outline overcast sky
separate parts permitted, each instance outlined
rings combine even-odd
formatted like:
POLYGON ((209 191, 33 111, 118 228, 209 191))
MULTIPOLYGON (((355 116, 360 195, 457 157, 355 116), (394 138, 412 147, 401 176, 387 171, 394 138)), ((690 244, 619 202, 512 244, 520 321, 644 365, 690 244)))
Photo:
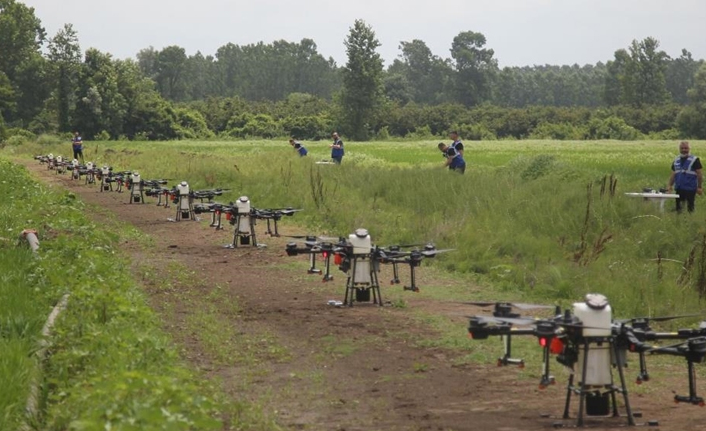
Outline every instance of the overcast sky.
POLYGON ((706 59, 706 0, 348 0, 195 0, 17 0, 33 8, 51 37, 66 23, 72 23, 77 31, 82 50, 93 47, 121 58, 134 57, 139 50, 151 46, 158 49, 171 45, 183 46, 190 55, 200 50, 204 55, 214 54, 219 47, 229 42, 240 45, 281 39, 298 42, 303 38, 312 38, 323 56, 334 58, 340 66, 346 63, 343 41, 355 19, 364 19, 374 30, 382 45, 379 50, 387 66, 399 55, 398 42, 421 38, 435 54, 447 59, 453 38, 461 31, 474 31, 484 34, 501 66, 548 64, 593 64, 610 60, 617 49, 626 48, 632 40, 651 36, 660 41, 662 49, 673 57, 679 57, 682 48, 688 49, 696 59, 706 59))

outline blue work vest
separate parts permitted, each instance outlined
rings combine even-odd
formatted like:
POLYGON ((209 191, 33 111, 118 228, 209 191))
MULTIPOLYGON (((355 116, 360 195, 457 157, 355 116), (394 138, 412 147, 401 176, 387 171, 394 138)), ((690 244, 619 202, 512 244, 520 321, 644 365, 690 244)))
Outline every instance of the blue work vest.
POLYGON ((465 161, 459 152, 455 148, 451 147, 447 151, 447 155, 452 159, 449 165, 449 169, 455 169, 463 167, 466 165, 465 161))
POLYGON ((691 155, 683 159, 680 155, 675 158, 673 166, 675 174, 675 190, 697 190, 697 173, 692 167, 697 158, 696 156, 691 155))
POLYGON ((340 139, 336 141, 333 143, 341 146, 340 150, 339 148, 332 148, 331 155, 332 158, 342 157, 344 154, 343 143, 340 139))
POLYGON ((307 155, 308 153, 307 149, 305 147, 301 146, 297 149, 298 154, 302 157, 307 155))

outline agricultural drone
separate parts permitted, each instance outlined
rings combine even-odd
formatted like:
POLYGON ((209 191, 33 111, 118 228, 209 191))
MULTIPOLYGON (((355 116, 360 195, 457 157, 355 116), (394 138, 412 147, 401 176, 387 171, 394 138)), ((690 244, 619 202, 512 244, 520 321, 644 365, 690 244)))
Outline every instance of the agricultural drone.
POLYGON ((656 332, 650 327, 649 322, 665 321, 689 316, 645 317, 613 321, 611 308, 606 297, 599 294, 588 294, 583 302, 574 303, 572 308, 562 312, 557 306, 553 318, 525 318, 512 309, 524 310, 555 307, 529 304, 480 302, 468 303, 477 306, 495 306, 491 316, 470 316, 468 331, 473 340, 484 340, 491 336, 501 336, 504 343, 504 356, 498 359, 498 366, 511 365, 525 366, 522 359, 512 358, 511 341, 512 336, 530 335, 537 337, 543 353, 542 371, 539 386, 540 390, 556 382, 550 371, 550 356, 556 354, 556 360, 570 370, 563 415, 563 419, 568 419, 572 395, 579 395, 577 426, 584 426, 584 416, 619 416, 616 395, 621 393, 628 423, 635 426, 635 420, 628 397, 624 370, 627 366, 628 352, 638 353, 640 368, 636 383, 640 384, 649 380, 646 365, 645 354, 662 354, 684 357, 687 362, 689 387, 689 396, 675 395, 675 402, 704 406, 704 400, 697 395, 694 363, 703 363, 706 356, 706 321, 695 329, 682 329, 676 332, 656 332), (679 340, 676 344, 660 347, 652 346, 647 343, 662 340, 679 340), (613 369, 618 371, 619 383, 614 380, 613 369))
POLYGON ((307 272, 311 274, 323 274, 323 282, 331 281, 333 277, 330 273, 330 260, 333 256, 334 262, 342 272, 347 273, 346 288, 343 304, 350 306, 355 302, 370 302, 372 297, 372 303, 383 306, 377 273, 380 271, 380 264, 393 264, 394 277, 391 284, 399 284, 398 264, 409 264, 411 273, 411 286, 404 286, 404 290, 420 291, 415 282, 415 269, 421 265, 422 260, 426 257, 431 258, 437 254, 451 250, 437 250, 432 244, 427 244, 423 250, 401 251, 405 247, 412 247, 416 245, 383 247, 373 246, 369 232, 362 228, 347 236, 338 238, 310 236, 294 236, 295 239, 305 239, 304 243, 291 242, 286 245, 286 251, 289 256, 304 254, 310 255, 310 267, 307 272), (324 262, 324 270, 316 268, 316 254, 321 254, 324 262))
POLYGON ((212 212, 211 226, 217 229, 222 229, 221 218, 223 213, 234 228, 233 241, 225 248, 237 248, 239 244, 257 246, 255 227, 256 220, 267 220, 266 234, 274 237, 279 236, 278 223, 284 216, 291 216, 302 210, 289 207, 273 209, 259 209, 252 207, 250 199, 246 196, 242 196, 237 200, 228 204, 228 205, 212 202, 213 197, 221 194, 225 190, 217 189, 208 191, 203 191, 196 195, 199 199, 208 199, 209 202, 194 205, 194 212, 198 214, 212 212))

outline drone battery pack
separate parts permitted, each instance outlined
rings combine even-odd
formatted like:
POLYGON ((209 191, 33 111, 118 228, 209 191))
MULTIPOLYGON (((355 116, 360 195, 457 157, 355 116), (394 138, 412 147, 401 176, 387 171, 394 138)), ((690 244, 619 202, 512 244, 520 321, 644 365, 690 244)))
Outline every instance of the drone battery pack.
POLYGON ((607 416, 610 414, 609 393, 603 393, 595 392, 587 395, 585 400, 586 410, 586 414, 589 416, 607 416))
POLYGON ((356 301, 359 302, 370 302, 370 293, 371 289, 369 288, 365 288, 367 289, 356 289, 356 301))

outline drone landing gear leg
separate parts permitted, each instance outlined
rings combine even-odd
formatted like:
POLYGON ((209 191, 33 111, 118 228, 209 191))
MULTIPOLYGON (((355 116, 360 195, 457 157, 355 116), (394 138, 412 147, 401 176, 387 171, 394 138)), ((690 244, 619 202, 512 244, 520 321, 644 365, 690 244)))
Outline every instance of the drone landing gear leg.
MULTIPOLYGON (((632 426, 636 425, 629 400, 625 377, 624 368, 622 361, 617 360, 617 367, 620 380, 622 386, 618 389, 623 395, 624 403, 629 425, 632 426)), ((614 416, 618 417, 617 405, 615 397, 615 390, 612 391, 613 397, 612 399, 614 411, 614 416)), ((613 350, 613 354, 615 358, 619 358, 618 353, 618 349, 613 339, 610 343, 613 350)))
POLYGON ((278 221, 276 217, 275 219, 273 219, 274 230, 274 234, 272 236, 276 237, 280 237, 280 235, 278 232, 278 221))
MULTIPOLYGON (((325 282, 332 281, 334 276, 330 275, 330 265, 331 253, 328 253, 324 259, 325 265, 325 270, 322 281, 325 282)), ((320 269, 319 272, 321 272, 320 269)))
POLYGON ((222 212, 220 211, 216 211, 217 217, 217 223, 215 227, 215 230, 223 230, 222 221, 222 212))
POLYGON ((589 342, 585 340, 584 345, 583 356, 582 360, 583 362, 579 393, 579 408, 577 420, 577 427, 584 427, 584 422, 583 418, 585 401, 586 397, 586 382, 588 366, 589 342))
POLYGON ((352 276, 348 276, 346 283, 346 290, 344 299, 343 304, 348 306, 352 306, 353 304, 353 291, 354 289, 352 276))
POLYGON ((516 359, 511 357, 511 350, 512 346, 511 335, 507 334, 502 336, 502 339, 504 347, 504 353, 503 357, 499 358, 498 357, 497 366, 517 365, 522 368, 524 365, 524 361, 521 359, 516 359))
POLYGON ((391 283, 392 285, 396 284, 400 284, 399 273, 398 267, 398 263, 393 261, 392 265, 393 269, 393 280, 392 278, 391 283))
POLYGON ((563 414, 563 419, 569 419, 569 411, 572 393, 573 392, 574 374, 575 373, 571 373, 567 384, 567 392, 564 411, 563 414))
POLYGON ((636 381, 637 384, 641 384, 643 382, 649 381, 650 377, 647 371, 645 356, 644 352, 639 352, 640 373, 639 374, 636 381))
POLYGON ((705 405, 704 401, 702 397, 697 396, 696 391, 696 377, 694 365, 694 361, 688 360, 689 388, 689 397, 683 396, 675 395, 674 399, 677 404, 683 402, 701 406, 703 407, 705 405))
POLYGON ((372 287, 371 287, 375 304, 380 305, 378 306, 383 306, 383 302, 382 300, 380 288, 378 280, 377 273, 374 268, 374 265, 371 264, 371 269, 370 276, 372 283, 372 287))
POLYGON ((415 265, 412 261, 410 264, 410 273, 411 283, 409 287, 404 285, 403 289, 405 290, 409 290, 415 292, 419 292, 419 288, 416 285, 415 269, 415 265))
MULTIPOLYGON (((322 271, 320 269, 316 268, 316 260, 315 253, 311 253, 310 256, 310 267, 308 271, 306 272, 309 274, 320 274, 322 271)), ((323 281, 327 281, 325 276, 323 281)))
POLYGON ((542 375, 540 380, 539 389, 546 389, 550 385, 555 384, 555 380, 554 376, 550 375, 550 342, 547 342, 547 345, 543 349, 543 354, 542 375))
POLYGON ((253 247, 258 247, 258 244, 256 239, 255 224, 255 218, 253 217, 249 217, 249 221, 250 233, 252 244, 253 247))

